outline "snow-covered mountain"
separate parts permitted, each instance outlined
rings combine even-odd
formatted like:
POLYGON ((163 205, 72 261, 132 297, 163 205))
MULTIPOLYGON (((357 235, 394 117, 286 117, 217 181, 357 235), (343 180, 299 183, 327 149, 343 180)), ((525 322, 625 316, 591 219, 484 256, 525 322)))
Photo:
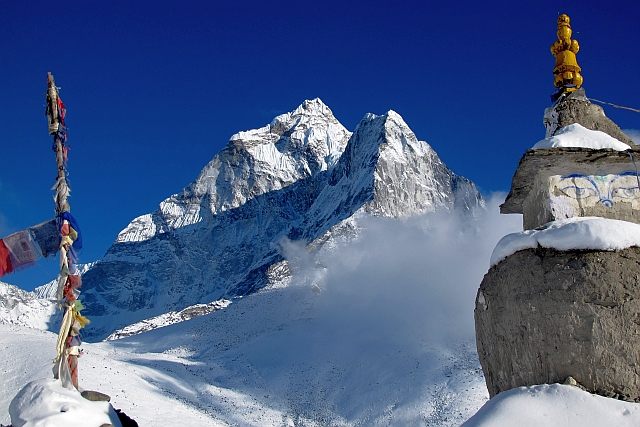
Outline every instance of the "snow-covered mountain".
POLYGON ((41 298, 32 292, 28 292, 8 283, 0 282, 0 324, 13 324, 35 328, 44 330, 58 328, 62 317, 53 301, 41 298))
POLYGON ((440 209, 474 211, 484 204, 473 183, 451 172, 427 143, 419 141, 400 116, 392 111, 380 116, 367 114, 352 134, 340 124, 326 105, 317 99, 304 103, 292 112, 278 116, 266 127, 233 135, 228 144, 202 171, 196 180, 181 192, 163 201, 155 212, 137 218, 122 232, 104 257, 83 275, 83 298, 87 308, 86 313, 93 321, 86 334, 93 339, 103 338, 115 330, 132 323, 197 304, 250 294, 270 284, 287 278, 290 274, 280 243, 285 238, 316 248, 335 238, 348 238, 358 231, 358 218, 369 215, 399 218, 440 209))
MULTIPOLYGON (((43 285, 37 287, 33 290, 33 294, 36 298, 54 301, 56 300, 56 294, 58 286, 58 278, 50 281, 43 285)), ((77 274, 82 275, 92 267, 96 263, 94 262, 89 263, 77 264, 76 267, 77 274)))
MULTIPOLYGON (((307 253, 302 242, 287 242, 285 254, 292 274, 288 283, 279 282, 233 302, 224 309, 192 319, 125 338, 83 345, 84 354, 80 361, 80 384, 84 388, 110 394, 114 407, 122 409, 142 425, 156 426, 186 423, 201 426, 406 426, 456 427, 470 417, 488 398, 473 341, 473 308, 477 286, 489 264, 491 250, 502 235, 521 228, 521 218, 513 218, 508 227, 498 213, 499 200, 490 203, 491 216, 486 211, 471 220, 461 212, 437 211, 401 220, 371 216, 358 218, 358 234, 348 242, 336 241, 335 247, 307 253)), ((6 409, 10 401, 28 381, 50 377, 51 360, 55 354, 55 335, 9 325, 0 325, 0 343, 13 343, 0 362, 9 384, 0 394, 0 423, 7 424, 6 409), (20 355, 32 353, 29 365, 20 355)))

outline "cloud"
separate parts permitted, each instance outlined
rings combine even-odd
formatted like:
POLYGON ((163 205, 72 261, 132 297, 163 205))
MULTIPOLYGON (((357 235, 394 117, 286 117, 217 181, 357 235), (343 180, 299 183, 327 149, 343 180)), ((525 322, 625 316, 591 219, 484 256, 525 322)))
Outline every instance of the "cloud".
POLYGON ((410 341, 447 342, 451 339, 473 340, 474 332, 473 313, 477 289, 489 266, 490 256, 498 240, 505 235, 522 229, 521 215, 499 215, 499 205, 504 199, 504 194, 491 196, 486 213, 472 221, 458 213, 436 212, 405 220, 368 217, 358 223, 363 229, 355 241, 339 245, 333 250, 310 254, 295 242, 284 242, 283 251, 294 270, 293 284, 319 287, 322 291, 315 305, 315 318, 325 323, 334 325, 335 339, 353 340, 356 335, 375 334, 377 340, 390 340, 409 345, 410 341))
POLYGON ((636 145, 640 145, 640 130, 632 129, 623 129, 623 132, 632 139, 632 140, 636 145))

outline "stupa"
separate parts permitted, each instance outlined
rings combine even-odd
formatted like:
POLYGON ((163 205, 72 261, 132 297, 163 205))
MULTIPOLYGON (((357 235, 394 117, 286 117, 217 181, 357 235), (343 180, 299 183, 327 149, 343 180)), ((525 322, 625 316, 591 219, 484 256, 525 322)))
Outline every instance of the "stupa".
MULTIPOLYGON (((535 244, 515 251, 492 265, 484 278, 477 293, 475 315, 477 348, 490 396, 515 387, 566 381, 570 377, 592 392, 629 400, 640 400, 640 248, 634 245, 619 249, 560 249, 556 246, 542 245, 538 239, 535 244)), ((564 230, 588 230, 579 237, 565 231, 565 240, 582 242, 600 238, 594 230, 604 230, 613 223, 617 229, 635 229, 640 222, 640 181, 636 164, 639 150, 617 125, 606 117, 602 108, 591 103, 584 92, 582 71, 577 62, 578 42, 573 40, 569 17, 563 14, 558 19, 557 39, 550 48, 557 61, 553 70, 556 91, 552 96, 552 104, 544 113, 545 137, 524 154, 514 175, 510 192, 501 208, 503 214, 519 213, 523 215, 523 232, 507 236, 503 239, 530 239, 537 233, 580 222, 584 225, 564 230)))

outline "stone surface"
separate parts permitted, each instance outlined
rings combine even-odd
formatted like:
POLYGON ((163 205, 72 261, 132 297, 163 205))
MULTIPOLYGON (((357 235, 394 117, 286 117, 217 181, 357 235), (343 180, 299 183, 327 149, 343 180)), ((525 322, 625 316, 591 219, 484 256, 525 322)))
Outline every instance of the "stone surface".
POLYGON ((600 106, 593 104, 589 101, 583 88, 581 88, 566 95, 562 95, 553 105, 545 110, 544 123, 547 131, 546 136, 549 137, 554 135, 560 129, 571 124, 578 123, 588 129, 601 131, 632 147, 634 146, 633 141, 625 134, 621 130, 614 122, 607 118, 603 110, 600 106))
POLYGON ((608 396, 615 396, 629 400, 637 400, 640 396, 640 375, 638 362, 640 354, 640 248, 631 248, 616 252, 588 251, 559 251, 539 248, 517 252, 491 268, 482 281, 476 300, 475 316, 478 353, 485 377, 490 396, 515 387, 547 383, 562 382, 570 376, 589 391, 608 396))
POLYGON ((86 399, 90 401, 102 401, 109 402, 110 400, 110 396, 100 392, 96 391, 89 390, 85 390, 81 392, 81 396, 86 399))

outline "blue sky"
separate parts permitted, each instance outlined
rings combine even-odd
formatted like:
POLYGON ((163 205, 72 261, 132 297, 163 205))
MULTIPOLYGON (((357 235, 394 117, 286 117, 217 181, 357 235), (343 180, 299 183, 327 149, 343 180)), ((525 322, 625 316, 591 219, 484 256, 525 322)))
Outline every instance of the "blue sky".
MULTIPOLYGON (((557 15, 565 12, 571 17, 574 36, 582 47, 577 59, 583 70, 587 96, 640 109, 640 56, 638 52, 640 4, 631 1, 597 2, 502 1, 490 2, 413 1, 402 2, 326 1, 319 2, 117 1, 69 1, 59 2, 7 2, 0 15, 0 37, 3 145, 0 172, 0 235, 4 236, 53 217, 54 205, 50 189, 56 178, 55 160, 44 116, 44 97, 47 71, 53 72, 67 108, 70 150, 68 168, 72 191, 71 208, 84 233, 83 263, 101 258, 120 231, 135 217, 155 210, 159 202, 192 182, 205 164, 222 149, 233 133, 266 125, 278 114, 293 110, 306 99, 321 98, 345 127, 352 131, 366 113, 398 112, 421 140, 429 142, 453 171, 474 181, 484 193, 507 190, 522 153, 545 135, 541 117, 553 91, 553 58, 548 49, 555 38, 557 15)), ((1 279, 29 290, 56 276, 56 261, 40 261, 37 267, 1 279)), ((640 114, 606 107, 606 113, 624 129, 640 129, 640 114)))

